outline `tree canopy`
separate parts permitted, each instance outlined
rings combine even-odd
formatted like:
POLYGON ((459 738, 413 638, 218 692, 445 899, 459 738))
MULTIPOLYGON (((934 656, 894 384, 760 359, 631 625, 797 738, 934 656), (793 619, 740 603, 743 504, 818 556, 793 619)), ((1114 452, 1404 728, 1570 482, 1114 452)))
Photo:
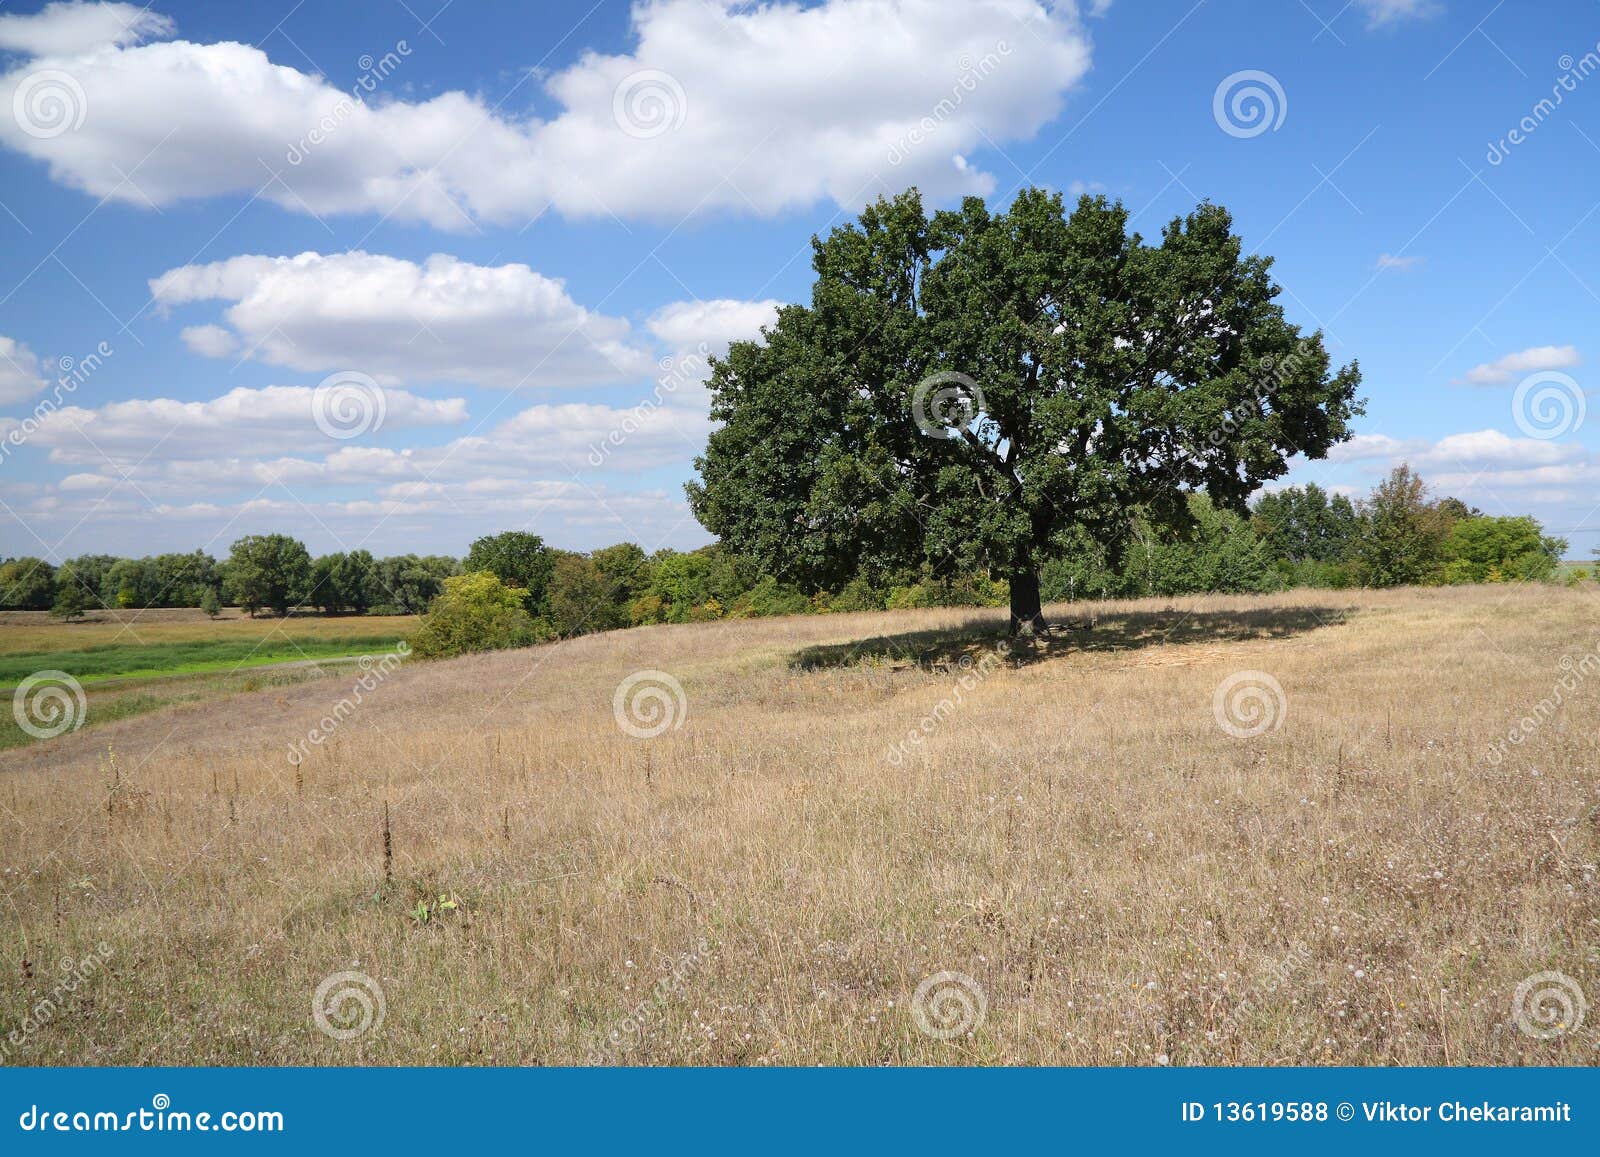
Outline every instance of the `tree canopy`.
POLYGON ((1294 453, 1317 459, 1349 435, 1360 377, 1355 363, 1333 372, 1320 334, 1305 335, 1284 318, 1267 257, 1246 255, 1226 210, 1208 203, 1167 226, 1158 245, 1129 230, 1127 209, 1102 197, 1083 197, 1069 216, 1059 195, 1028 188, 1002 213, 971 197, 957 210, 926 215, 916 190, 870 205, 855 222, 814 241, 812 303, 785 307, 760 341, 735 343, 711 371, 714 430, 687 493, 701 524, 768 574, 815 589, 842 585, 858 573, 926 565, 937 577, 982 572, 1010 583, 1013 630, 1040 626, 1038 569, 1087 537, 1116 558, 1130 538, 1135 507, 1157 526, 1190 525, 1189 492, 1205 492, 1218 507, 1239 512, 1262 482, 1281 476, 1294 453))

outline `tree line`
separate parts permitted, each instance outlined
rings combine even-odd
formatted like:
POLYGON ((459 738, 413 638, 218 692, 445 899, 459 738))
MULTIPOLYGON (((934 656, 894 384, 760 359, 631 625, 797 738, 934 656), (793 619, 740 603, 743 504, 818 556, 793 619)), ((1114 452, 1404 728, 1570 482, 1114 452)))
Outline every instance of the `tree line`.
MULTIPOLYGON (((55 566, 36 558, 12 558, 0 565, 0 609, 50 610, 68 620, 100 608, 200 607, 215 615, 225 603, 250 613, 427 615, 415 646, 422 655, 490 649, 631 626, 790 614, 952 606, 1005 606, 1009 590, 1003 575, 938 573, 932 568, 877 568, 867 564, 841 586, 808 590, 761 573, 759 565, 719 544, 692 551, 646 551, 630 541, 583 553, 552 548, 529 532, 511 531, 477 539, 464 558, 410 554, 379 558, 362 549, 313 557, 302 542, 283 534, 243 536, 221 562, 202 551, 130 559, 88 554, 55 566)), ((1365 498, 1355 501, 1312 484, 1260 494, 1243 517, 1196 493, 1187 496, 1190 527, 1176 532, 1138 512, 1131 518, 1126 548, 1115 554, 1084 536, 1041 570, 1041 595, 1048 602, 1203 593, 1261 593, 1301 586, 1334 588, 1549 580, 1556 575, 1567 541, 1547 534, 1533 516, 1491 517, 1452 497, 1434 497, 1414 470, 1400 465, 1365 498)))

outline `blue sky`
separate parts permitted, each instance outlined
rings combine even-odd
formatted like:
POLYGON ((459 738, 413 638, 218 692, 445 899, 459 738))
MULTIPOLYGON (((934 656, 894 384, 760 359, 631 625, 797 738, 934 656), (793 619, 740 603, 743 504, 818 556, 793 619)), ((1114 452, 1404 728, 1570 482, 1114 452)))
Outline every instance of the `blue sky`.
POLYGON ((1228 206, 1246 243, 1274 256, 1290 318, 1325 331, 1338 360, 1360 359, 1369 406, 1355 442, 1289 476, 1363 493, 1397 461, 1490 513, 1536 513, 1583 558, 1600 542, 1600 415, 1587 415, 1600 318, 1600 4, 1400 0, 1047 4, 1033 0, 840 0, 804 5, 512 3, 497 0, 43 5, 0 3, 0 555, 205 549, 220 555, 242 533, 287 530, 313 548, 461 553, 477 534, 519 526, 578 550, 621 540, 688 548, 706 541, 680 491, 707 430, 700 355, 754 334, 775 303, 809 296, 809 240, 873 198, 916 182, 936 205, 976 191, 1004 203, 1022 182, 1122 198, 1147 236, 1203 198, 1228 206))

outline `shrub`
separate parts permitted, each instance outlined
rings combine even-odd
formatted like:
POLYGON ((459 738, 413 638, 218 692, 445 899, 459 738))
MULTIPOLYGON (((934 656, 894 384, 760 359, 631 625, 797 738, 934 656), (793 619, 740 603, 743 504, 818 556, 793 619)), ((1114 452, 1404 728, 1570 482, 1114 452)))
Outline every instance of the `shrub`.
POLYGON ((811 600, 798 588, 781 583, 773 577, 769 576, 762 579, 750 590, 736 600, 731 611, 732 617, 763 617, 809 613, 813 609, 811 600))
POLYGON ((483 571, 445 578, 442 591, 425 615, 412 644, 414 654, 424 658, 441 658, 470 653, 528 645, 540 639, 534 621, 524 608, 524 592, 507 586, 491 573, 483 571))

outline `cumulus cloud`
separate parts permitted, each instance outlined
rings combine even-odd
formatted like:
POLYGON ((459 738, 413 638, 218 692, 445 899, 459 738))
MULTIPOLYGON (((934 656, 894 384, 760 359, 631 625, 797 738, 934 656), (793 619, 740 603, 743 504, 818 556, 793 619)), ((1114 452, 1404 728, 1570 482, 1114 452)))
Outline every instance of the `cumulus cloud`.
MULTIPOLYGON (((181 401, 165 398, 119 401, 91 409, 69 405, 42 416, 25 444, 50 451, 51 461, 100 467, 148 459, 211 458, 223 449, 247 446, 259 454, 333 445, 317 419, 317 390, 307 386, 271 386, 258 389, 238 388, 209 401, 181 401)), ((433 400, 390 388, 383 391, 381 430, 459 424, 467 418, 464 399, 433 400)), ((0 421, 0 435, 9 431, 16 423, 0 421)))
MULTIPOLYGON (((66 33, 74 5, 50 18, 51 34, 14 32, 36 57, 0 78, 0 100, 10 105, 18 88, 42 71, 65 74, 71 115, 47 133, 0 117, 0 141, 48 164, 55 179, 96 196, 159 206, 187 197, 254 193, 289 210, 321 214, 371 212, 458 229, 478 218, 504 223, 526 221, 551 207, 573 218, 606 215, 671 219, 716 209, 768 215, 825 201, 853 207, 885 190, 917 184, 933 197, 990 192, 996 182, 971 155, 991 145, 1029 138, 1053 118, 1090 64, 1090 48, 1075 5, 1065 0, 833 0, 753 6, 729 0, 658 0, 633 7, 633 51, 614 55, 590 51, 542 82, 556 113, 547 119, 489 106, 480 97, 453 91, 419 103, 383 95, 409 65, 399 52, 378 90, 359 99, 242 43, 130 42, 126 31, 93 47, 87 34, 66 33)), ((169 24, 140 23, 135 36, 166 34, 169 24)))
MULTIPOLYGON (((244 256, 171 270, 150 281, 151 296, 163 307, 210 300, 231 301, 223 316, 251 358, 312 373, 354 369, 387 382, 462 382, 498 387, 584 386, 618 382, 649 375, 653 364, 648 352, 634 344, 627 321, 588 311, 570 298, 561 281, 540 275, 521 263, 486 268, 439 253, 421 263, 358 251, 327 255, 310 252, 293 257, 244 256)), ((211 324, 199 346, 184 333, 192 349, 220 348, 229 332, 211 324)))
POLYGON ((1571 368, 1580 364, 1581 359, 1575 345, 1532 347, 1506 355, 1494 361, 1480 364, 1471 369, 1457 381, 1477 385, 1499 385, 1508 383, 1525 374, 1540 370, 1558 370, 1571 368))
POLYGON ((1405 442, 1383 434, 1357 434, 1346 442, 1335 445, 1329 451, 1328 458, 1335 462, 1348 462, 1378 459, 1392 459, 1401 457, 1410 449, 1416 449, 1421 443, 1405 442))
POLYGON ((38 359, 27 346, 10 337, 0 336, 0 405, 9 405, 28 400, 43 390, 48 382, 42 375, 38 359))
POLYGON ((756 301, 718 300, 673 303, 659 310, 650 317, 646 324, 651 333, 674 350, 692 350, 704 343, 712 355, 720 354, 733 341, 758 339, 763 327, 774 325, 781 302, 774 299, 756 301))
POLYGON ((174 26, 171 20, 142 6, 129 3, 73 3, 55 0, 36 14, 0 14, 0 50, 20 52, 33 57, 43 57, 75 54, 106 45, 125 46, 172 34, 174 26))
POLYGON ((1492 468, 1514 467, 1519 468, 1542 466, 1583 459, 1587 453, 1581 446, 1546 439, 1514 438, 1494 429, 1454 434, 1441 439, 1413 457, 1414 463, 1420 467, 1430 466, 1492 468))
POLYGON ((180 334, 181 339, 190 350, 205 357, 222 358, 231 356, 237 352, 239 344, 235 335, 223 327, 212 324, 185 327, 180 334))

